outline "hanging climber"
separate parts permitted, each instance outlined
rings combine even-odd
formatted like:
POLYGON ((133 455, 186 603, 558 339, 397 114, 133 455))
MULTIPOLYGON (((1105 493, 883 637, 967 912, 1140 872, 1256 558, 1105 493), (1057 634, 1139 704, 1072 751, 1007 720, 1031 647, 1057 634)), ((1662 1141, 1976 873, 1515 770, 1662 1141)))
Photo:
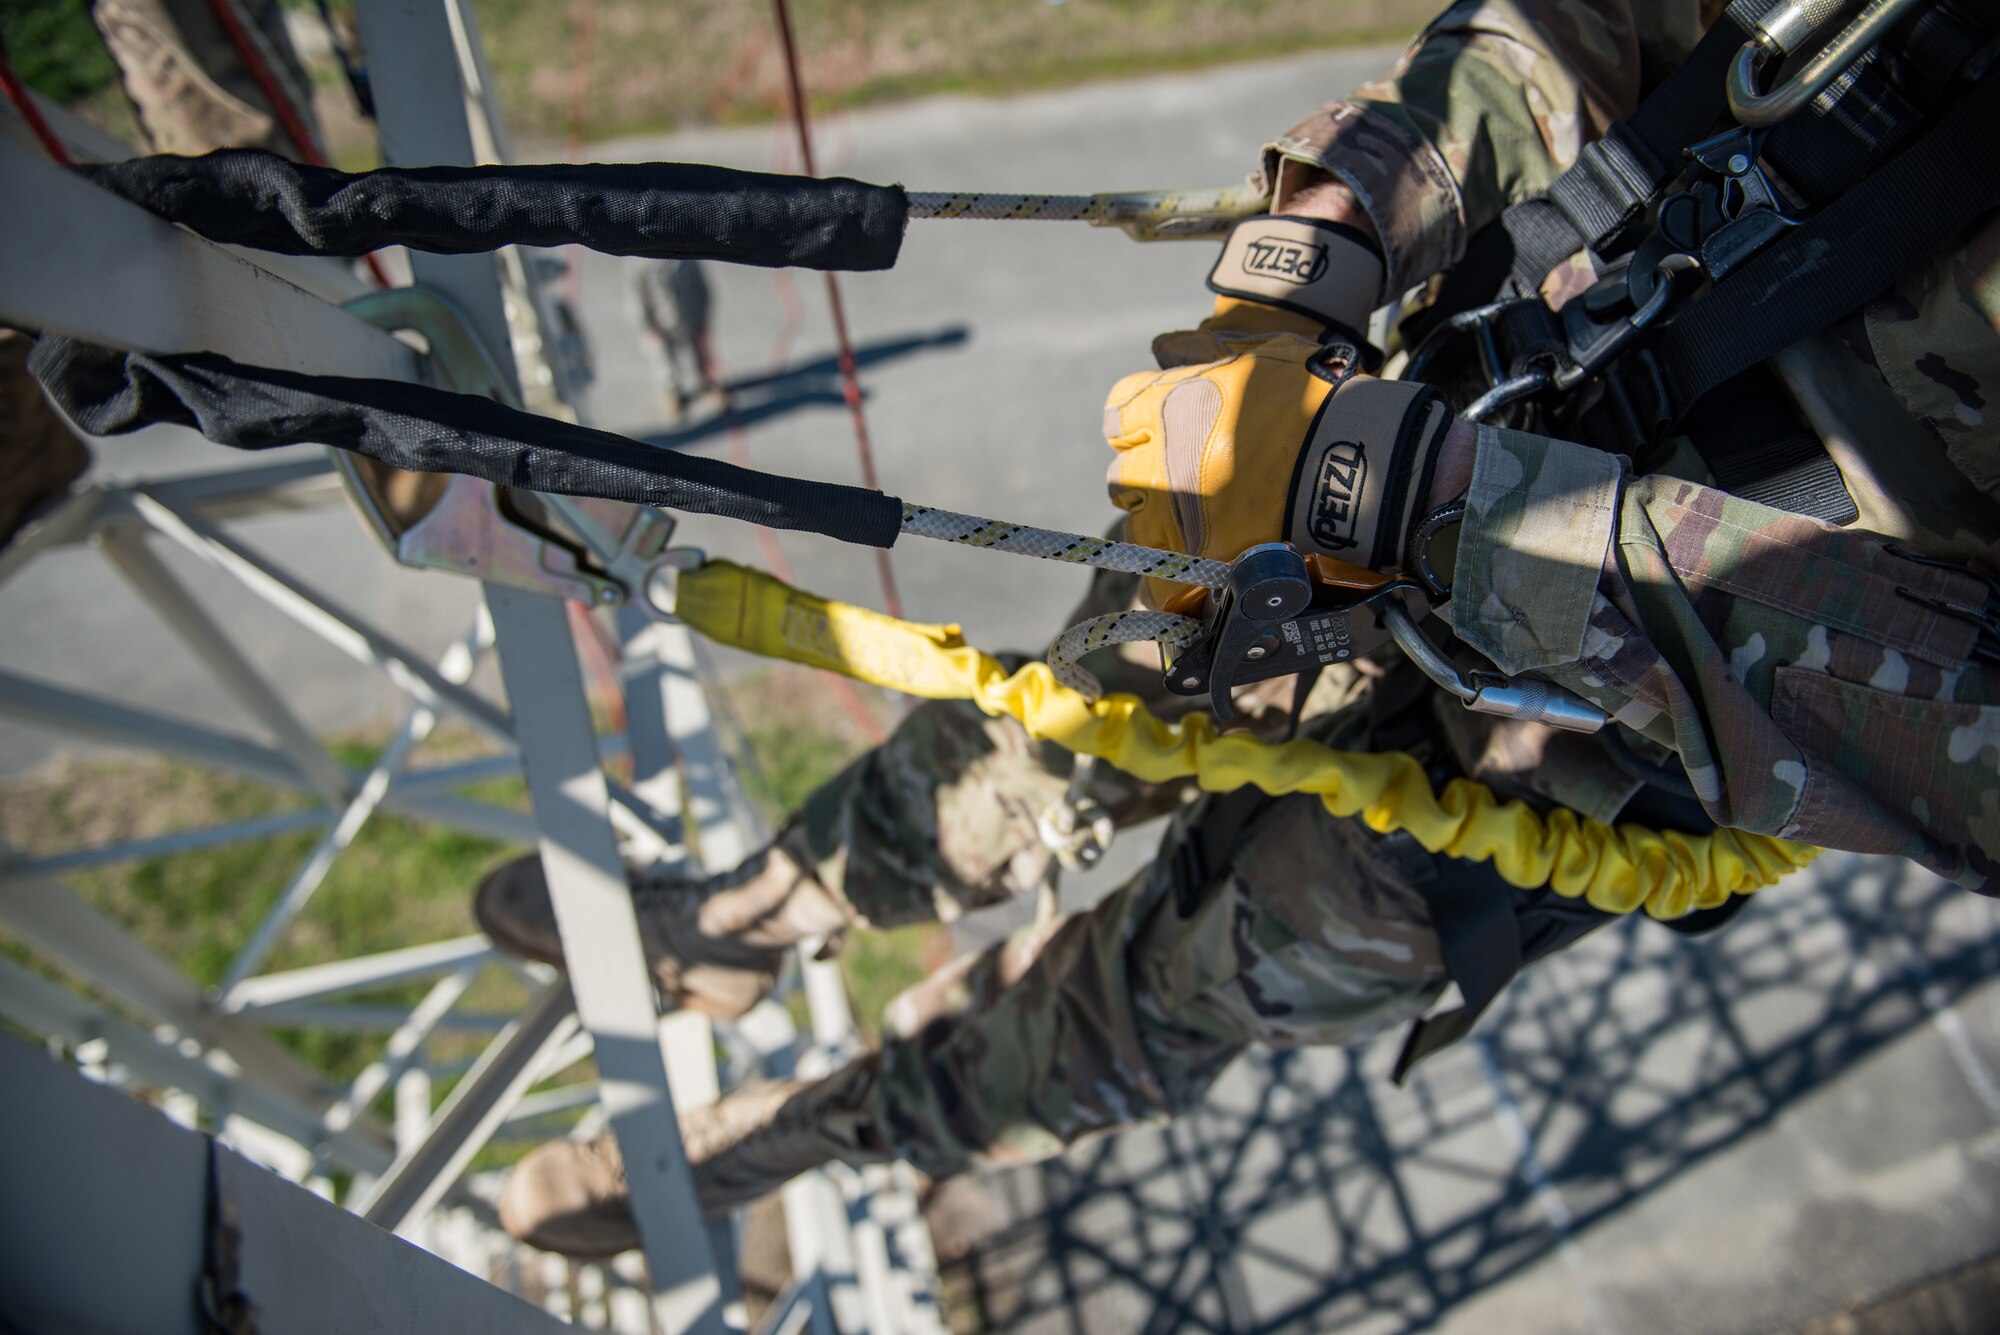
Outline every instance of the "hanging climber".
MULTIPOLYGON (((1646 247, 1673 222, 1652 199, 1687 149, 1725 123, 1716 51, 1694 46, 1712 14, 1692 1, 1492 0, 1453 6, 1383 79, 1307 117, 1264 150, 1272 214, 1240 224, 1217 260, 1210 317, 1153 345, 1158 365, 1114 386, 1105 409, 1113 499, 1133 540, 1223 559, 1277 539, 1362 564, 1432 570, 1458 641, 1503 673, 1538 675, 1604 706, 1616 722, 1604 738, 1466 711, 1395 651, 1246 690, 1233 703, 1258 735, 1415 755, 1436 783, 1461 774, 1537 807, 1694 833, 1724 824, 1840 848, 1901 855, 1978 890, 2000 845, 2000 723, 1987 578, 2000 528, 2000 226, 1989 213, 1937 251, 1850 246, 1839 262, 1899 266, 1810 331, 1760 352, 1755 328, 1714 334, 1755 365, 1717 390, 1728 411, 1647 402, 1646 393, 1708 392, 1703 366, 1603 360, 1574 402, 1517 408, 1515 428, 1457 419, 1422 385, 1372 379, 1359 337, 1371 309, 1421 283, 1447 309, 1460 286, 1555 312, 1487 374, 1495 391, 1534 371, 1534 340, 1612 330, 1629 343, 1675 291, 1676 267, 1646 247), (1645 140, 1685 130, 1663 168, 1645 140)), ((1090 910, 1034 927, 943 969, 889 1006, 881 1048, 820 1079, 752 1086, 682 1119, 698 1193, 710 1213, 741 1205, 822 1163, 906 1159, 933 1176, 1046 1157, 1086 1136, 1186 1110, 1245 1045, 1353 1044, 1413 1020, 1401 1067, 1462 1033, 1512 972, 1609 920, 1596 909, 1333 816, 1315 799, 1149 786, 1099 765, 1091 794, 1122 826, 1173 813, 1152 866, 1090 910), (1421 1020, 1454 977, 1466 1006, 1421 1020)), ((1069 757, 965 703, 929 703, 808 801, 768 848, 732 872, 698 884, 636 873, 634 902, 659 986, 686 1006, 733 1017, 769 991, 787 948, 806 938, 952 917, 1032 889, 1051 855, 1036 820, 1065 796, 1069 757)), ((1735 185, 1802 206, 1840 200, 1887 150, 1843 141, 1844 127, 1922 122, 1993 78, 1990 5, 1925 6, 1795 119, 1783 173, 1751 162, 1782 157, 1777 134, 1719 170, 1735 185)), ((638 1244, 613 1140, 544 1145, 513 1170, 501 1205, 515 1235, 554 1251, 600 1256, 638 1244)), ((477 891, 476 916, 502 949, 557 965, 563 957, 539 863, 530 856, 494 871, 477 891)), ((1166 714, 1198 706, 1164 690, 1152 656, 1108 650, 1092 669, 1166 714)), ((1179 593, 1100 573, 1075 620, 1179 593)), ((1688 932, 1718 925, 1728 906, 1666 924, 1688 932)), ((1728 212, 1676 249, 1721 238, 1728 212)), ((1712 274, 1735 262, 1717 244, 1701 251, 1712 274)))

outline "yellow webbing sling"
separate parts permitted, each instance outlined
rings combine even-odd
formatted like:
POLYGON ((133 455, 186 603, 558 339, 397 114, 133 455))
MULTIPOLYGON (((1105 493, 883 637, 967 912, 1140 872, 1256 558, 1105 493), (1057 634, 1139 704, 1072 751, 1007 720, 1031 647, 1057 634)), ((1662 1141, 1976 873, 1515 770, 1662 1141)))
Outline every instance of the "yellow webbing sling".
POLYGON ((1244 735, 1218 736, 1209 717, 1195 713, 1172 725, 1161 721, 1130 695, 1113 695, 1095 702, 1056 682, 1045 663, 1032 662, 1011 675, 995 658, 964 643, 956 626, 914 624, 802 592, 762 572, 716 560, 680 577, 676 615, 710 639, 758 654, 834 671, 907 694, 934 699, 970 699, 988 714, 1012 716, 1034 736, 1103 760, 1145 781, 1162 782, 1193 776, 1206 791, 1228 792, 1250 783, 1271 794, 1314 793, 1335 816, 1357 816, 1378 833, 1406 830, 1431 852, 1490 861, 1503 878, 1520 887, 1548 886, 1615 914, 1639 909, 1666 920, 1755 891, 1808 863, 1820 850, 1808 845, 1726 828, 1702 837, 1604 824, 1561 808, 1544 817, 1520 801, 1501 802, 1485 785, 1459 778, 1435 794, 1420 766, 1405 753, 1347 753, 1307 739, 1272 745, 1244 735))

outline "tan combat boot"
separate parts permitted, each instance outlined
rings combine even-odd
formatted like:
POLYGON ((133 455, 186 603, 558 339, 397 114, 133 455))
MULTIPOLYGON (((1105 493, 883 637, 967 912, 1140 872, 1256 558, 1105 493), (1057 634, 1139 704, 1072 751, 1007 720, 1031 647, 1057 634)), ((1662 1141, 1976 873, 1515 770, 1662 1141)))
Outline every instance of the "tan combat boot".
MULTIPOLYGON (((691 880, 648 871, 628 871, 644 951, 660 988, 682 1004, 722 1019, 739 1018, 774 987, 785 948, 803 939, 836 932, 850 921, 851 914, 780 850, 774 848, 752 858, 732 872, 704 880, 691 880)), ((496 946, 516 956, 562 967, 564 960, 552 903, 538 855, 521 856, 490 873, 475 891, 474 916, 496 946)))
MULTIPOLYGON (((872 1053, 821 1079, 780 1081, 743 1088, 681 1118, 681 1130, 703 1214, 712 1218, 748 1204, 806 1172, 834 1161, 858 1164, 888 1161, 894 1157, 875 1123, 871 1105, 880 1059, 872 1053)), ((629 1187, 614 1137, 608 1132, 588 1141, 558 1140, 535 1150, 511 1170, 499 1198, 501 1223, 512 1236, 541 1249, 575 1257, 602 1257, 640 1245, 629 1202, 629 1187)))

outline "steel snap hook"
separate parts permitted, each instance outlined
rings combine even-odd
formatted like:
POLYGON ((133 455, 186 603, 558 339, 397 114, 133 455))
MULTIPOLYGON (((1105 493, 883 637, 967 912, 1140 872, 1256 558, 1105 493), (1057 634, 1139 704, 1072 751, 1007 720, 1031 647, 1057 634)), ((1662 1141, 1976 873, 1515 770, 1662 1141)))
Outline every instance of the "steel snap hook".
POLYGON ((1846 0, 1788 0, 1762 19, 1754 36, 1741 48, 1731 64, 1726 81, 1727 104, 1738 122, 1748 127, 1766 127, 1777 124, 1807 105, 1869 50, 1895 23, 1924 0, 1872 0, 1855 19, 1833 37, 1803 69, 1768 93, 1757 88, 1760 71, 1774 56, 1781 58, 1798 49, 1847 6, 1846 0))

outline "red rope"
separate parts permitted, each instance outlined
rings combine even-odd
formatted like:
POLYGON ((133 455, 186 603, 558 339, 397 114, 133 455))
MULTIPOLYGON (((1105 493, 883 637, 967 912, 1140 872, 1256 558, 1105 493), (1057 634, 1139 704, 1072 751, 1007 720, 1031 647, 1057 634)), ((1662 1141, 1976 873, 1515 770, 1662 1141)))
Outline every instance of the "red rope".
MULTIPOLYGON (((586 150, 597 12, 596 0, 573 0, 570 8, 571 30, 571 53, 570 82, 566 132, 567 138, 566 155, 570 162, 581 162, 586 150)), ((565 247, 564 295, 574 308, 582 305, 580 248, 574 246, 565 247)))
MULTIPOLYGON (((567 156, 572 162, 581 160, 586 149, 596 21, 596 0, 572 0, 570 85, 567 112, 567 156)), ((697 335, 697 355, 705 380, 722 388, 722 411, 726 423, 731 461, 745 468, 750 467, 747 435, 733 400, 725 385, 713 347, 705 332, 697 335)), ((828 689, 872 745, 886 741, 886 731, 848 679, 832 672, 821 672, 828 689)), ((790 567, 772 529, 759 525, 755 529, 767 566, 782 579, 791 581, 790 567)), ((796 325, 796 299, 781 291, 780 299, 787 309, 787 320, 773 352, 773 370, 782 369, 796 325)), ((571 603, 573 620, 602 632, 588 610, 571 603)), ((573 300, 577 300, 580 268, 573 258, 567 276, 573 300)), ((624 728, 624 703, 621 692, 616 702, 617 727, 624 728)), ((783 279, 783 270, 773 275, 783 279)))
MULTIPOLYGON (((262 51, 238 18, 233 0, 208 0, 210 10, 259 89, 302 162, 317 167, 326 167, 328 163, 299 112, 270 69, 262 51)), ((383 288, 392 286, 386 271, 373 253, 362 257, 377 285, 383 288)))
POLYGON ((56 136, 28 91, 15 74, 7 58, 4 46, 0 46, 0 86, 4 86, 7 97, 20 113, 51 159, 67 166, 72 159, 65 146, 56 136))
MULTIPOLYGON (((821 677, 829 692, 855 723, 869 744, 878 746, 887 740, 887 731, 848 678, 822 669, 821 677)), ((726 422, 729 461, 745 469, 752 468, 747 433, 737 412, 733 396, 722 382, 719 367, 711 351, 706 354, 714 381, 722 388, 722 411, 726 422)), ((764 525, 756 525, 755 530, 765 564, 780 580, 791 583, 794 576, 774 531, 764 525)), ((789 326, 780 334, 773 358, 773 370, 783 368, 791 336, 789 326)))
MULTIPOLYGON (((858 369, 846 320, 840 285, 834 272, 826 272, 825 279, 834 330, 843 393, 853 425, 863 485, 876 491, 879 487, 858 377, 858 369)), ((787 0, 774 0, 775 13, 783 46, 790 99, 805 175, 817 176, 810 131, 809 116, 791 18, 787 0)), ((876 559, 883 588, 886 612, 895 617, 901 617, 900 599, 887 549, 877 549, 876 559)))
POLYGON ((208 0, 209 8, 255 83, 302 161, 310 165, 323 167, 327 164, 302 118, 271 72, 260 51, 237 15, 232 0, 208 0))
POLYGON ((565 603, 572 635, 586 672, 592 679, 599 704, 605 711, 607 724, 613 733, 626 734, 630 728, 624 689, 616 665, 621 655, 618 647, 587 605, 577 601, 565 603))

